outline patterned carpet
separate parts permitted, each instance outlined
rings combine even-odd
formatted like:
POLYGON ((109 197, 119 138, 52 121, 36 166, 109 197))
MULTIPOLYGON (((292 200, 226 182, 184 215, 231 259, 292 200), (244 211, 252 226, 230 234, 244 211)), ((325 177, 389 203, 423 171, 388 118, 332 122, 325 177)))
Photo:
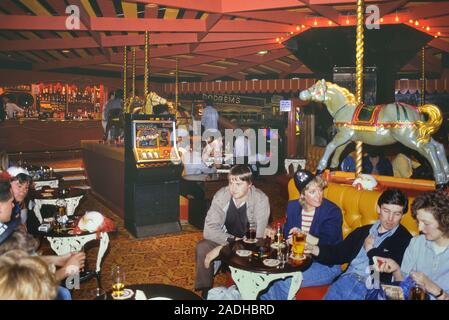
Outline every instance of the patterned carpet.
MULTIPOLYGON (((103 288, 107 290, 111 289, 111 272, 112 266, 118 264, 126 273, 126 284, 159 283, 175 285, 193 291, 195 274, 195 243, 202 238, 202 232, 188 224, 183 224, 181 233, 138 239, 133 238, 124 228, 122 220, 93 196, 88 194, 81 202, 76 212, 81 214, 89 210, 99 211, 113 219, 118 227, 118 231, 110 236, 110 243, 108 251, 103 259, 101 280, 103 288)), ((285 212, 286 202, 280 195, 279 187, 273 177, 258 180, 255 184, 269 196, 272 209, 273 218, 277 218, 285 212)), ((82 283, 80 289, 72 291, 73 299, 91 299, 93 289, 97 287, 95 279, 90 279, 89 281, 82 283)), ((90 269, 94 269, 98 246, 94 244, 85 247, 88 257, 88 265, 90 269)), ((224 274, 218 274, 215 278, 214 286, 220 286, 226 284, 226 278, 224 274)), ((44 240, 42 250, 47 253, 50 249, 44 240)))

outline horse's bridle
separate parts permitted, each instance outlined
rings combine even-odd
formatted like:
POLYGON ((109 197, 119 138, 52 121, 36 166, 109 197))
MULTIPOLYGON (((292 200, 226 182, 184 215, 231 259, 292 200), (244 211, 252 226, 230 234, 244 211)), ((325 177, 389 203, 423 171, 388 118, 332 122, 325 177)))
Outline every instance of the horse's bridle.
MULTIPOLYGON (((327 85, 323 87, 319 90, 323 90, 323 93, 322 93, 324 97, 322 102, 324 103, 326 101, 327 85)), ((334 113, 333 117, 335 120, 336 115, 349 104, 347 103, 346 103, 342 106, 334 113)), ((312 97, 313 96, 317 94, 312 94, 312 93, 309 88, 307 89, 306 89, 312 97)))

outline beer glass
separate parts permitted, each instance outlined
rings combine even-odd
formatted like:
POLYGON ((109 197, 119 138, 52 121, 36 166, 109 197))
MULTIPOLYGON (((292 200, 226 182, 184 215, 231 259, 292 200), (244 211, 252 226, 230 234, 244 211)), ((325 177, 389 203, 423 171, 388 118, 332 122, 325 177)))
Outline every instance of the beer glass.
POLYGON ((305 242, 306 234, 300 231, 298 231, 293 234, 292 245, 293 258, 301 258, 303 255, 305 246, 305 242))
POLYGON ((255 221, 249 221, 247 225, 247 231, 246 236, 248 240, 254 241, 256 240, 256 236, 257 226, 255 221))
POLYGON ((112 297, 114 298, 118 298, 122 297, 124 293, 125 283, 125 274, 122 269, 118 266, 114 266, 112 270, 112 297))
POLYGON ((426 296, 426 294, 425 290, 417 285, 416 285, 410 289, 409 298, 409 300, 425 300, 426 296))

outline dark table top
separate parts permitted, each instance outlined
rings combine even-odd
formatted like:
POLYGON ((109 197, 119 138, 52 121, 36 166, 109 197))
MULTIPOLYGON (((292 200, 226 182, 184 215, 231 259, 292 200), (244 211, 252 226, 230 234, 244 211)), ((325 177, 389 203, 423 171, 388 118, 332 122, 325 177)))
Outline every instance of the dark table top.
MULTIPOLYGON (((168 298, 174 300, 202 300, 200 296, 196 295, 195 293, 184 288, 178 287, 173 285, 161 284, 138 284, 134 285, 128 285, 125 287, 134 291, 133 297, 132 295, 131 300, 135 299, 136 290, 140 290, 144 292, 147 299, 160 297, 164 298, 168 298)), ((112 301, 111 290, 107 291, 107 299, 112 301)))
POLYGON ((204 174, 186 175, 182 176, 183 180, 199 182, 212 182, 227 181, 228 177, 228 173, 213 173, 209 174, 204 174))
POLYGON ((289 258, 282 269, 281 265, 272 267, 264 265, 263 260, 268 258, 275 259, 277 258, 277 249, 269 247, 265 239, 258 239, 256 244, 246 243, 242 240, 236 241, 223 247, 220 253, 220 258, 226 263, 231 266, 248 271, 268 273, 285 273, 299 271, 304 271, 309 268, 312 262, 312 258, 307 254, 303 260, 294 260, 289 258), (249 250, 253 252, 249 257, 242 257, 236 254, 236 250, 249 250), (266 251, 262 259, 258 254, 261 246, 264 246, 266 251))
POLYGON ((56 188, 44 187, 40 190, 31 190, 30 193, 30 197, 33 199, 42 199, 46 200, 63 199, 72 198, 80 196, 85 194, 85 191, 80 189, 74 188, 56 188))

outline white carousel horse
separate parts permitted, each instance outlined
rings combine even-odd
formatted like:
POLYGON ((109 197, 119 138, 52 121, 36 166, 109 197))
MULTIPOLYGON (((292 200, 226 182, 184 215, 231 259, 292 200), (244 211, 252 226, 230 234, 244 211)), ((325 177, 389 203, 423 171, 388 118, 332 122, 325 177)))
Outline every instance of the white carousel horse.
POLYGON ((330 168, 338 168, 339 158, 346 145, 353 141, 361 141, 368 144, 378 146, 387 145, 399 142, 411 149, 416 150, 428 160, 432 167, 438 189, 443 187, 449 182, 449 166, 443 145, 432 139, 431 135, 440 128, 442 121, 441 112, 437 106, 429 104, 418 107, 402 103, 392 103, 374 106, 357 105, 354 96, 346 89, 323 79, 300 93, 300 99, 306 101, 314 101, 324 103, 334 120, 337 132, 333 139, 327 146, 317 168, 317 173, 321 173, 327 166, 329 158, 334 152, 330 168), (428 121, 424 119, 423 113, 428 114, 428 121))

